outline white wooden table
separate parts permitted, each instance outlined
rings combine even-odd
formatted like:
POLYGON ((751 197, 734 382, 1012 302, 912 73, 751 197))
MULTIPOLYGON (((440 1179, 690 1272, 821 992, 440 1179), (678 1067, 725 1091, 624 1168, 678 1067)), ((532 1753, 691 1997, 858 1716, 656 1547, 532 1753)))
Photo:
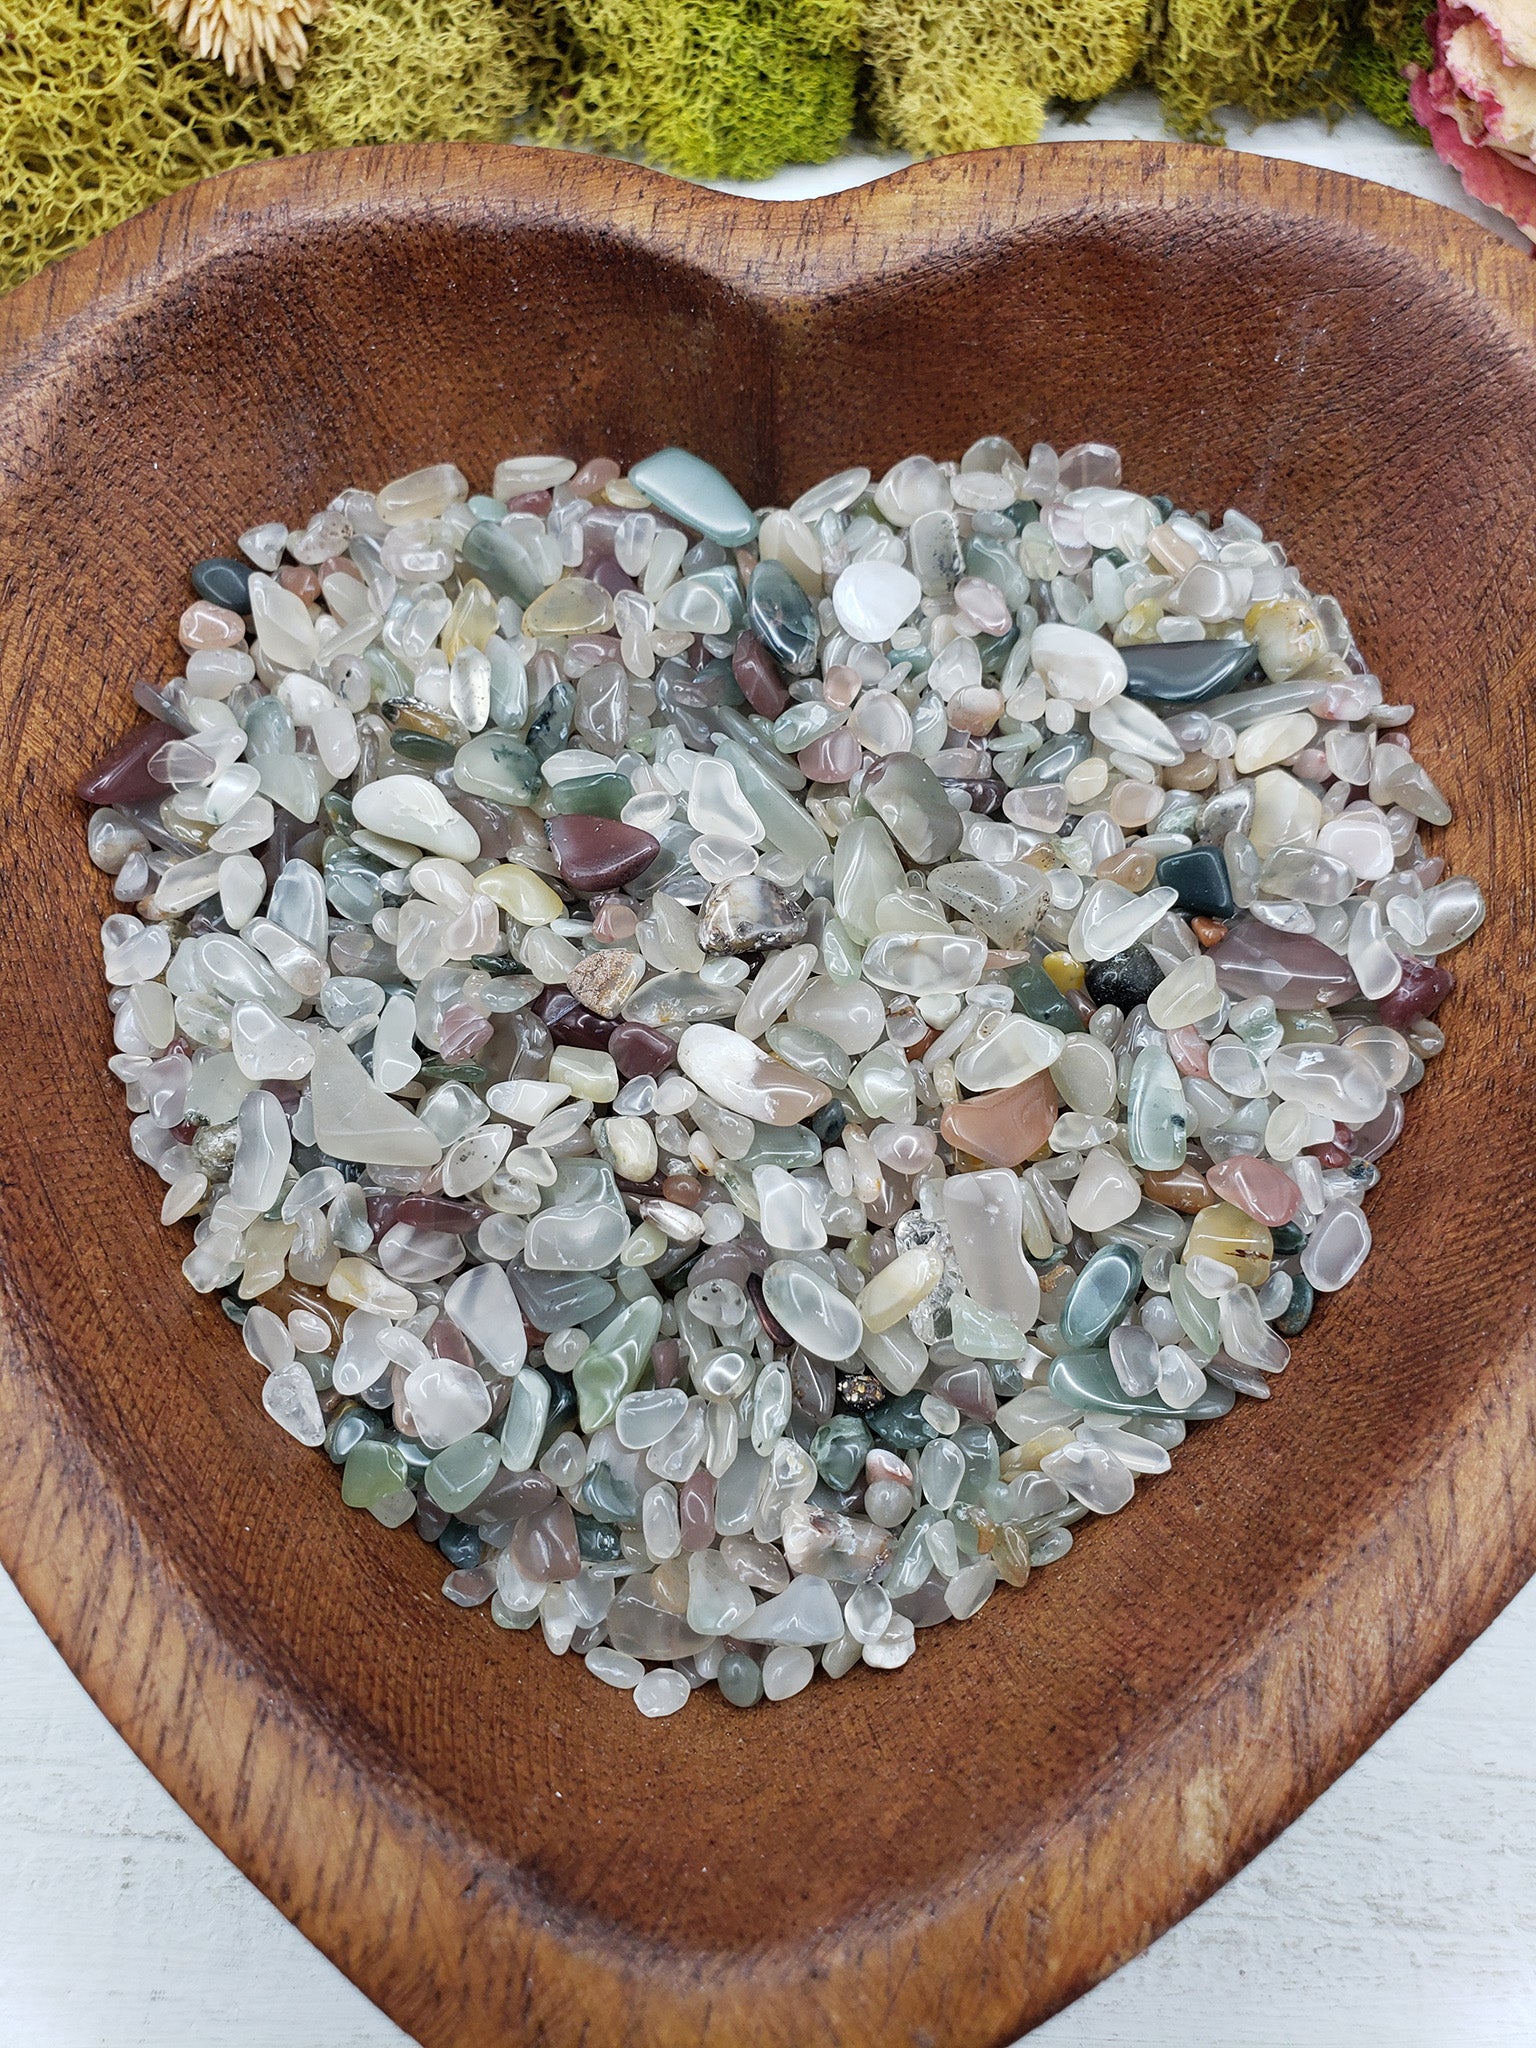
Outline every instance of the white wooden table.
MULTIPOLYGON (((1034 2048, 1527 2048, 1536 2041, 1536 1594, 1533 1583, 1452 1670, 1285 1834, 1210 1901, 1139 1958, 1031 2037, 1034 2048)), ((409 2048, 408 2039, 322 1958, 186 1819, 88 1700, 2 1575, 0 1579, 0 2045, 24 2048, 409 2048)), ((1348 171, 1455 206, 1518 242, 1513 229, 1473 203, 1429 152, 1360 115, 1333 128, 1305 119, 1230 136, 1235 146, 1348 171)), ((779 199, 835 190, 892 169, 900 159, 852 156, 737 189, 779 199)), ((1129 94, 1054 132, 1064 139, 1161 137, 1155 105, 1129 94)))

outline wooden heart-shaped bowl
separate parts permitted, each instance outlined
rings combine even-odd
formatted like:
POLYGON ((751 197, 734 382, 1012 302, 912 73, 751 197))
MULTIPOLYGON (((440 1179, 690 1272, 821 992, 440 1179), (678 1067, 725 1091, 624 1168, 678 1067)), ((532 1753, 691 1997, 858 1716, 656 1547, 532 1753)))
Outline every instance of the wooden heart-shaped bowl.
POLYGON ((182 193, 0 304, 0 675, 6 1108, 0 1120, 0 1555, 82 1682, 182 1806, 301 1929, 429 2048, 1004 2042, 1112 1969, 1219 1884, 1341 1771, 1493 1616, 1536 1562, 1530 967, 1533 814, 1524 715, 1536 662, 1526 636, 1536 572, 1536 286, 1529 263, 1451 214, 1339 176, 1196 149, 1084 144, 955 159, 801 206, 731 200, 596 158, 460 145, 321 156, 250 168, 182 193), (784 502, 826 471, 919 450, 950 458, 986 431, 1029 442, 1117 441, 1138 487, 1255 514, 1344 605, 1392 698, 1420 704, 1413 740, 1458 809, 1439 849, 1487 887, 1492 912, 1441 1018, 1449 1030, 1371 1205, 1378 1248, 1357 1285, 1325 1302, 1270 1400, 1194 1434, 1171 1471, 1019 1594, 1005 1588, 971 1624, 928 1632, 899 1676, 863 1671, 745 1716, 710 1693, 658 1724, 568 1660, 444 1602, 438 1553, 340 1506, 333 1469, 274 1430, 236 1334, 177 1272, 186 1234, 159 1228, 160 1183, 129 1158, 95 947, 108 890, 86 862, 74 781, 132 721, 130 684, 174 673, 187 566, 260 518, 298 518, 338 491, 451 457, 483 488, 498 456, 543 449, 630 460, 674 440, 720 464, 756 502, 784 502))

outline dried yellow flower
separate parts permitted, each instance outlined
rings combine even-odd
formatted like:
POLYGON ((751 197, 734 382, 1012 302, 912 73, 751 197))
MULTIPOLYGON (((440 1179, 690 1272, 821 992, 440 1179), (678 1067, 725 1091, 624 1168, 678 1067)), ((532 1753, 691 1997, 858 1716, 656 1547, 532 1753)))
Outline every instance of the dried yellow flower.
POLYGON ((304 30, 326 12, 331 0, 153 0, 155 11, 177 35, 183 49, 201 58, 221 61, 228 75, 244 85, 264 84, 268 67, 283 90, 291 88, 309 53, 304 30))

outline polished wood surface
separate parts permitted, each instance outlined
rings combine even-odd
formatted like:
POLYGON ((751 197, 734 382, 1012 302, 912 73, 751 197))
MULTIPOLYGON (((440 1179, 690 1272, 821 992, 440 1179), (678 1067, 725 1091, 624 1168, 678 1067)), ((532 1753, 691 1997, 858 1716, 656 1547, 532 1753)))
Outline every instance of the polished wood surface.
POLYGON ((590 157, 464 146, 359 152, 254 167, 186 192, 0 301, 0 694, 4 903, 0 976, 11 1105, 0 1132, 0 1556, 84 1683, 177 1799, 292 1919, 426 2046, 990 2048, 1076 1995, 1208 1893, 1337 1775, 1491 1617, 1536 1565, 1536 1392, 1532 1376, 1531 808, 1529 592, 1536 581, 1536 279, 1516 254, 1458 218, 1375 187, 1283 164, 1158 145, 1076 145, 953 159, 821 201, 766 207, 590 157), (901 1674, 857 1673, 745 1716, 708 1694, 656 1724, 579 1668, 442 1601, 437 1554, 339 1506, 333 1472, 272 1428, 237 1336, 178 1276, 184 1236, 158 1227, 159 1182, 129 1158, 93 939, 109 893, 86 862, 74 780, 132 720, 131 682, 174 673, 186 566, 260 518, 299 518, 336 490, 450 456, 483 488, 499 455, 544 447, 630 460, 671 439, 690 444, 767 502, 846 462, 957 455, 978 433, 1119 442, 1136 485, 1255 514, 1345 607, 1459 817, 1439 843, 1494 905, 1442 1016, 1452 1043, 1418 1093, 1371 1210, 1378 1247, 1360 1283, 1322 1306, 1271 1400, 1195 1433, 1171 1472, 1018 1595, 1004 1588, 972 1624, 928 1632, 901 1674))

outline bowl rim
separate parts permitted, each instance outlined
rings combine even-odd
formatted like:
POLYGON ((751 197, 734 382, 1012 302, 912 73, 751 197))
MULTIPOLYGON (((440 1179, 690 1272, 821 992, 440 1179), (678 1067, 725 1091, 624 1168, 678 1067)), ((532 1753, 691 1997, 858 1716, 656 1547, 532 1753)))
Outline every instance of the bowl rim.
MULTIPOLYGON (((659 2042, 792 2039, 803 2006, 789 1961, 745 1953, 702 1965, 500 1889, 494 1940, 515 1946, 542 2002, 562 1997, 572 2021, 524 2010, 467 2015, 440 1995, 462 1958, 456 1907, 479 1880, 460 1830, 425 1787, 327 1721, 319 1704, 283 1694, 249 1645, 223 1640, 199 1592, 157 1563, 110 1458, 77 1415, 60 1418, 27 1360, 28 1332, 0 1327, 0 1422, 17 1455, 0 1484, 0 1558, 61 1654, 119 1732, 201 1828, 363 1991, 431 2048, 510 2038, 593 2043, 637 2039, 627 2008, 638 1976, 646 1982, 645 2040, 659 2042), (366 1817, 380 1856, 413 1901, 428 1952, 404 1963, 354 1922, 347 1897, 316 1891, 298 1818, 325 1805, 366 1817), (305 1737, 305 1785, 283 1789, 297 1733, 305 1737), (749 2005, 713 2004, 735 1964, 749 2005), (287 1828, 263 1829, 263 1801, 288 1812, 287 1828), (231 1773, 231 1730, 239 1733, 240 1769, 231 1773)), ((818 226, 837 226, 853 253, 841 282, 856 285, 892 238, 916 247, 981 248, 1000 220, 1048 225, 1084 212, 1197 206, 1329 224, 1459 282, 1527 355, 1536 336, 1533 266, 1487 230, 1441 206, 1335 172, 1195 145, 1081 142, 977 153, 920 164, 814 200, 770 201, 720 193, 606 157, 501 145, 429 144, 325 153, 248 165, 183 190, 31 279, 0 301, 0 414, 31 385, 63 376, 94 334, 247 240, 254 219, 277 209, 293 232, 362 215, 452 223, 490 203, 518 222, 599 230, 732 285, 779 309, 829 296, 812 248, 818 226)), ((1429 1448, 1392 1497, 1397 1529, 1320 1556, 1285 1642, 1242 1645, 1202 1696, 1199 1725, 1162 1728, 1166 1782, 1148 1790, 1135 1824, 1165 1868, 1149 1910, 1145 1888, 1118 1909, 1107 1884, 1115 1839, 1124 1840, 1125 1786, 1095 1787, 1062 1826, 1061 1856, 1080 1865, 1076 1879, 1039 1879, 1056 1920, 1037 1987, 1000 1993, 990 2029, 965 2041, 1005 2041, 1078 1995, 1199 1903, 1284 1827, 1418 1696, 1536 1570, 1536 1477, 1518 1471, 1518 1449, 1536 1437, 1536 1386, 1489 1370, 1467 1401, 1461 1440, 1429 1448), (1435 1583, 1456 1596, 1391 1628, 1381 1620, 1386 1597, 1422 1598, 1396 1551, 1432 1551, 1435 1583), (1286 1768, 1216 1767, 1214 1754, 1289 1722, 1286 1768), (1351 1689, 1309 1686, 1313 1655, 1343 1632, 1357 1648, 1351 1689)), ((868 2009, 892 1971, 927 1972, 941 2017, 944 1977, 972 1956, 1016 1870, 980 1869, 970 1902, 932 1929, 903 1916, 848 1924, 820 2000, 846 2043, 896 2039, 868 2009)))

